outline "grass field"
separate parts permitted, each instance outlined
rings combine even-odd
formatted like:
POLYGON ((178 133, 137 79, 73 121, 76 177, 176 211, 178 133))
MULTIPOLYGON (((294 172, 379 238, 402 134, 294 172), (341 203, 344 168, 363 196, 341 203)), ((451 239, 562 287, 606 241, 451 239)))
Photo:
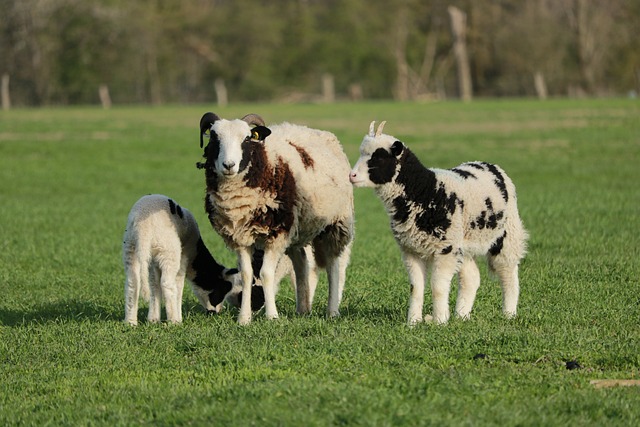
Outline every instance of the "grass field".
POLYGON ((0 425, 376 425, 638 425, 640 421, 640 387, 595 388, 589 381, 601 379, 640 379, 640 103, 632 100, 536 101, 505 100, 431 104, 237 105, 220 110, 210 106, 46 109, 0 111, 0 425), (238 327, 233 311, 206 318, 189 289, 185 293, 183 325, 147 325, 132 328, 120 323, 124 313, 121 240, 129 208, 142 194, 165 193, 195 212, 206 242, 218 260, 230 265, 236 261, 209 225, 203 209, 204 176, 194 165, 200 158, 198 123, 202 113, 211 109, 229 118, 257 111, 269 122, 287 120, 329 130, 339 135, 352 164, 371 120, 388 120, 385 130, 407 143, 428 166, 447 168, 472 159, 500 163, 517 185, 521 215, 531 235, 528 255, 521 265, 521 297, 518 317, 510 322, 502 318, 500 288, 481 265, 482 283, 470 322, 454 320, 447 326, 405 326, 409 284, 381 204, 370 189, 356 189, 356 240, 339 320, 324 319, 328 289, 323 275, 311 317, 296 317, 294 295, 287 284, 277 297, 281 319, 267 322, 260 312, 251 326, 238 327), (570 361, 578 362, 580 369, 566 369, 570 361))

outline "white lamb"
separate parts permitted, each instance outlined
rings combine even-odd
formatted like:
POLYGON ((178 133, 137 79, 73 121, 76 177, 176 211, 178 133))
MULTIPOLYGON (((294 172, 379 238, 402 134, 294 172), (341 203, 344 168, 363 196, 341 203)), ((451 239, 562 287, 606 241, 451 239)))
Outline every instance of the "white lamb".
POLYGON ((129 214, 123 244, 123 260, 126 277, 125 286, 125 322, 136 326, 139 296, 149 297, 148 322, 160 322, 161 296, 164 300, 167 320, 173 323, 180 323, 182 319, 182 298, 185 276, 191 282, 192 288, 200 303, 209 312, 217 313, 221 310, 224 300, 239 292, 239 275, 237 269, 228 269, 217 263, 204 244, 196 221, 191 213, 166 196, 155 194, 141 197, 133 206, 129 214))
POLYGON ((392 231, 401 251, 411 285, 411 293, 407 323, 412 325, 421 321, 424 298, 424 285, 428 266, 432 269, 431 280, 433 315, 424 318, 442 324, 449 320, 449 296, 451 281, 455 274, 459 273, 459 286, 456 307, 457 317, 469 318, 480 282, 480 274, 474 258, 486 254, 490 269, 496 273, 502 284, 504 313, 508 318, 516 315, 519 293, 518 266, 526 251, 527 233, 518 215, 516 191, 513 183, 500 167, 484 162, 469 162, 448 170, 425 168, 408 148, 394 137, 382 133, 385 122, 381 123, 376 132, 373 121, 360 147, 360 157, 351 172, 350 179, 355 187, 373 187, 383 203, 389 216, 392 231))
POLYGON ((327 270, 329 286, 328 315, 338 316, 354 230, 353 190, 347 179, 350 165, 336 137, 331 133, 287 123, 266 127, 262 118, 254 114, 246 116, 241 120, 224 120, 212 113, 205 113, 200 122, 201 137, 208 133, 208 143, 204 152, 205 162, 198 165, 205 170, 207 188, 205 200, 205 207, 212 225, 229 247, 237 253, 243 284, 243 292, 238 323, 243 324, 251 322, 251 281, 253 273, 251 259, 253 251, 258 248, 264 250, 264 262, 259 273, 264 292, 266 318, 278 318, 275 302, 274 274, 277 262, 285 253, 291 258, 296 278, 296 305, 298 313, 308 313, 311 309, 314 283, 310 286, 310 265, 304 246, 312 246, 316 264, 327 270))

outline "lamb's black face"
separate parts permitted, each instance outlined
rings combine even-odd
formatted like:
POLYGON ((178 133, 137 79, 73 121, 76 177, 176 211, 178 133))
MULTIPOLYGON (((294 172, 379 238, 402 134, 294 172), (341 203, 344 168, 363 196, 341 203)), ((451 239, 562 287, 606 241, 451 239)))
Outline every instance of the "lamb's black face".
POLYGON ((367 163, 369 178, 374 184, 379 185, 387 183, 391 181, 395 173, 396 166, 398 162, 396 157, 391 153, 385 149, 379 147, 371 156, 367 163))
POLYGON ((371 138, 366 136, 361 147, 361 155, 351 172, 350 176, 350 180, 355 187, 375 187, 392 181, 396 173, 397 167, 404 148, 402 142, 395 140, 388 136, 384 135, 383 137, 371 138))
POLYGON ((216 286, 214 286, 213 291, 209 293, 209 300, 212 306, 217 307, 224 301, 226 296, 231 292, 232 288, 232 282, 225 280, 220 280, 216 286))

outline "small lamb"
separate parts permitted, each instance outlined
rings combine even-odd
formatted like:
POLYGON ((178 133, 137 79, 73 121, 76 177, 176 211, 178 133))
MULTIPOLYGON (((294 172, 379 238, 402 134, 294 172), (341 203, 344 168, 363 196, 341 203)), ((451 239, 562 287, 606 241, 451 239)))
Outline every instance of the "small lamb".
POLYGON ((230 298, 241 290, 240 276, 237 269, 228 269, 217 263, 203 242, 195 219, 189 210, 183 208, 167 196, 156 194, 141 197, 133 206, 129 214, 123 244, 123 260, 126 277, 125 286, 125 322, 136 326, 139 295, 149 299, 148 322, 160 322, 161 295, 164 300, 167 320, 173 323, 180 323, 182 319, 182 298, 185 276, 191 282, 192 288, 200 303, 210 313, 219 313, 226 298, 230 298))
POLYGON ((443 324, 449 320, 449 293, 453 275, 459 273, 459 286, 455 312, 462 319, 469 318, 480 282, 480 275, 474 257, 486 255, 490 269, 496 273, 502 284, 504 314, 509 318, 516 316, 519 293, 518 266, 526 251, 527 233, 519 217, 515 186, 502 169, 495 165, 483 162, 465 163, 449 170, 427 169, 405 145, 394 137, 382 133, 385 122, 381 123, 375 133, 373 121, 360 147, 360 157, 350 173, 350 181, 356 187, 373 187, 383 203, 389 216, 392 232, 400 248, 411 286, 408 323, 412 325, 422 321, 424 286, 428 266, 432 269, 431 280, 433 316, 425 316, 425 320, 443 324))

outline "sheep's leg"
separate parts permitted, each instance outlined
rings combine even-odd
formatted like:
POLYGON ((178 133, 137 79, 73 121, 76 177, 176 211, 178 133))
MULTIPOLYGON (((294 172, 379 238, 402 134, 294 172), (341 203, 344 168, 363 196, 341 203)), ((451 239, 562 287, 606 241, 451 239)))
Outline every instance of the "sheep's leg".
POLYGON ((339 306, 341 298, 341 293, 343 286, 340 279, 344 280, 344 274, 340 271, 341 265, 338 257, 327 259, 327 266, 326 268, 329 286, 329 289, 327 313, 329 317, 335 317, 339 316, 339 306))
POLYGON ((476 263, 473 258, 465 258, 461 266, 459 273, 459 285, 455 311, 457 316, 463 319, 469 319, 470 315, 480 283, 480 274, 476 263))
POLYGON ((264 294, 264 298, 265 316, 269 319, 274 319, 278 318, 278 314, 275 302, 275 291, 276 287, 275 282, 275 272, 279 258, 283 255, 267 248, 264 252, 263 264, 260 273, 260 278, 262 283, 264 294))
POLYGON ((137 258, 135 256, 125 261, 125 272, 126 276, 125 285, 125 322, 135 326, 137 323, 139 294, 140 290, 140 264, 137 258))
POLYGON ((252 311, 251 298, 253 275, 252 258, 250 248, 246 247, 237 250, 238 267, 239 267, 242 280, 242 296, 238 320, 238 324, 245 325, 250 323, 252 319, 252 311))
POLYGON ((454 256, 440 256, 434 259, 433 268, 431 278, 431 285, 433 309, 431 320, 435 323, 440 324, 444 324, 448 322, 450 316, 449 309, 449 297, 451 285, 451 281, 458 268, 458 261, 454 256))
POLYGON ((291 259, 295 274, 296 282, 296 312, 299 314, 306 314, 310 313, 311 309, 310 282, 309 284, 310 274, 309 261, 304 248, 300 249, 290 249, 288 253, 291 259))
POLYGON ((498 276, 502 286, 503 298, 503 313, 508 318, 512 318, 516 316, 519 296, 519 289, 518 266, 517 264, 514 266, 506 266, 501 268, 497 268, 495 271, 498 276))
POLYGON ((426 274, 426 263, 416 255, 403 251, 402 256, 409 278, 411 289, 410 299, 409 303, 408 320, 408 325, 414 325, 422 321, 422 315, 424 300, 424 290, 426 274))
POLYGON ((313 253, 313 249, 309 246, 304 247, 304 252, 306 256, 308 268, 308 301, 309 313, 312 309, 313 302, 318 280, 317 267, 313 253))

